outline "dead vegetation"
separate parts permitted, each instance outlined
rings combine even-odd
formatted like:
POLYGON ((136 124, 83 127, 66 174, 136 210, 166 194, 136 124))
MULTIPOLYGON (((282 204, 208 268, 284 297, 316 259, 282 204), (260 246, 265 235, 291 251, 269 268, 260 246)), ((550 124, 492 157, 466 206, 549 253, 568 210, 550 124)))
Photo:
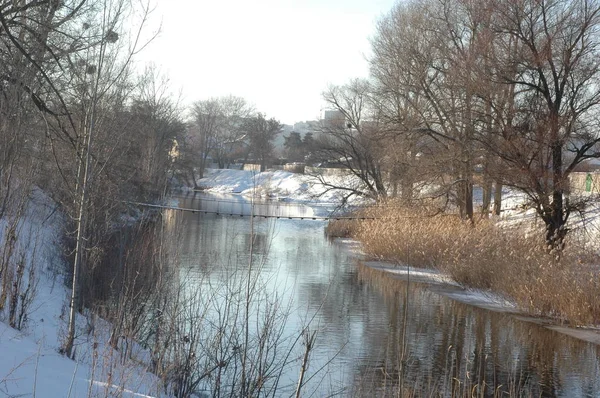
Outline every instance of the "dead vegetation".
POLYGON ((464 221, 453 215, 433 215, 422 209, 408 208, 389 202, 362 211, 361 215, 378 218, 374 220, 331 222, 327 230, 331 235, 352 237, 360 241, 365 252, 372 257, 416 267, 435 268, 446 273, 463 286, 495 292, 516 303, 519 308, 533 314, 554 317, 563 322, 575 325, 590 325, 600 323, 600 278, 592 264, 600 264, 598 255, 591 252, 591 248, 574 239, 568 243, 560 256, 547 248, 539 232, 532 225, 501 226, 493 220, 482 220, 474 224, 464 221))

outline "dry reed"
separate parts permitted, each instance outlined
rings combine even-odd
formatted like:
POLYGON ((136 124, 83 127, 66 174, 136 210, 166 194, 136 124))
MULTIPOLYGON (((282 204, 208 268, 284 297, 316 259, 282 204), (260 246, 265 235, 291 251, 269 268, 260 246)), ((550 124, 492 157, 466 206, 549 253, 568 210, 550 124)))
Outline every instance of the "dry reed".
POLYGON ((446 273, 463 286, 494 292, 516 303, 521 309, 534 314, 554 317, 562 321, 577 325, 600 324, 600 279, 597 269, 590 264, 600 264, 598 256, 574 241, 569 242, 560 257, 548 251, 543 242, 541 232, 521 227, 499 227, 494 221, 482 220, 472 225, 452 215, 430 216, 424 209, 406 208, 389 202, 382 206, 375 206, 362 211, 365 216, 376 217, 376 220, 346 221, 342 224, 332 223, 327 230, 358 239, 362 243, 364 251, 372 257, 423 268, 436 268, 446 273))

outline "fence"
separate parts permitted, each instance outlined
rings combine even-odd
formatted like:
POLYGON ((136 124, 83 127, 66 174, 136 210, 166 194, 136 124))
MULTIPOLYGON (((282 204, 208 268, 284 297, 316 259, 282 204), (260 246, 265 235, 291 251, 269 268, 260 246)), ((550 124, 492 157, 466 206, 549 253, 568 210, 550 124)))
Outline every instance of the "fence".
MULTIPOLYGON (((346 176, 352 174, 348 169, 340 168, 329 168, 305 166, 303 163, 291 163, 283 165, 273 165, 267 168, 270 170, 281 170, 293 173, 313 175, 334 176, 346 176)), ((260 172, 260 165, 251 163, 244 164, 242 169, 245 171, 251 171, 260 172)))
POLYGON ((260 172, 260 164, 255 164, 247 163, 243 165, 243 170, 246 171, 253 171, 260 172))
POLYGON ((317 167, 313 167, 305 166, 305 174, 313 175, 334 176, 346 176, 351 174, 350 170, 343 168, 329 168, 317 167))

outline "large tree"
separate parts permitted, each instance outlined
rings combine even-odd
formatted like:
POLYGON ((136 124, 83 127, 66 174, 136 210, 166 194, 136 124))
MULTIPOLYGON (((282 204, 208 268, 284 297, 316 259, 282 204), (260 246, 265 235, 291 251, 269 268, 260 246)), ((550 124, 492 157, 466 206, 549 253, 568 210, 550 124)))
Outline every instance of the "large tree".
POLYGON ((301 136, 299 132, 292 131, 288 136, 284 137, 284 144, 285 154, 288 161, 295 162, 301 162, 305 160, 306 150, 301 136))
MULTIPOLYGON (((476 125, 474 110, 478 103, 474 70, 480 58, 478 20, 476 9, 471 3, 457 0, 399 2, 378 24, 377 33, 372 42, 374 55, 370 63, 382 115, 391 132, 406 137, 401 141, 405 151, 417 151, 423 155, 431 153, 434 157, 420 158, 428 160, 428 170, 420 173, 434 178, 441 191, 453 196, 463 217, 473 220, 473 173, 476 155, 474 136, 476 125)), ((418 167, 423 169, 425 162, 421 161, 418 167)))
POLYGON ((260 171, 265 171, 271 161, 274 157, 274 149, 273 142, 277 135, 282 132, 282 126, 280 122, 273 118, 267 119, 263 114, 259 113, 257 115, 246 119, 243 125, 243 130, 246 134, 249 154, 251 156, 260 163, 260 171))
POLYGON ((562 249, 567 231, 566 225, 572 212, 580 205, 570 198, 568 178, 578 165, 589 158, 600 157, 600 136, 597 129, 597 118, 600 102, 600 2, 593 0, 549 0, 533 1, 498 1, 494 8, 493 30, 496 34, 494 58, 496 80, 499 84, 510 87, 510 116, 498 122, 497 132, 489 142, 488 148, 499 155, 514 175, 507 182, 526 193, 546 226, 546 241, 551 248, 562 249))
MULTIPOLYGON (((463 216, 473 219, 472 185, 475 166, 483 170, 484 210, 490 207, 492 180, 496 180, 496 194, 500 193, 502 183, 518 188, 527 194, 546 227, 546 241, 551 248, 562 249, 570 214, 581 206, 569 195, 568 176, 583 161, 600 155, 596 118, 600 96, 599 17, 600 3, 594 0, 517 0, 472 2, 467 0, 425 0, 399 3, 379 24, 373 43, 372 70, 383 121, 397 126, 396 131, 429 137, 438 147, 437 156, 442 159, 440 173, 452 176, 451 185, 456 187, 456 197, 463 216), (407 129, 406 120, 412 121, 407 129)), ((419 138, 417 148, 420 153, 423 140, 419 138)))
POLYGON ((212 99, 208 100, 195 102, 192 109, 192 120, 188 127, 189 129, 190 141, 193 141, 193 145, 187 147, 187 149, 194 149, 198 152, 193 155, 198 158, 197 167, 198 173, 197 178, 202 178, 213 148, 216 144, 223 117, 220 105, 218 99, 212 99))

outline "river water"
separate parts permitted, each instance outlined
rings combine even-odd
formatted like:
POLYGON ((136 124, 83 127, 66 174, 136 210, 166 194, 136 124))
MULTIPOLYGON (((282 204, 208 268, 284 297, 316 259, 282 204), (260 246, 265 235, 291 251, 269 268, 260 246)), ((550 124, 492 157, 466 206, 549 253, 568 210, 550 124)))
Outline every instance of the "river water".
MULTIPOLYGON (((205 213, 169 211, 182 224, 177 250, 185 282, 189 287, 207 290, 222 285, 234 286, 240 275, 252 275, 253 286, 259 286, 260 292, 251 296, 254 301, 247 324, 251 330, 258 330, 266 307, 282 312, 283 316, 274 316, 277 333, 269 341, 279 340, 279 355, 284 355, 275 396, 289 396, 294 394, 305 350, 304 336, 315 336, 301 392, 301 396, 532 396, 593 397, 600 396, 599 346, 557 332, 505 312, 487 310, 452 300, 426 284, 406 283, 359 264, 358 257, 348 242, 328 240, 324 234, 325 221, 310 220, 311 216, 324 215, 330 209, 278 202, 252 205, 240 196, 212 195, 196 193, 174 198, 181 208, 200 210, 205 213), (295 216, 310 218, 306 220, 286 219, 295 216)), ((216 306, 214 319, 220 319, 230 327, 244 317, 222 317, 224 306, 216 306)), ((212 296, 222 304, 237 293, 232 286, 212 296)), ((244 311, 244 304, 235 307, 244 311)))

